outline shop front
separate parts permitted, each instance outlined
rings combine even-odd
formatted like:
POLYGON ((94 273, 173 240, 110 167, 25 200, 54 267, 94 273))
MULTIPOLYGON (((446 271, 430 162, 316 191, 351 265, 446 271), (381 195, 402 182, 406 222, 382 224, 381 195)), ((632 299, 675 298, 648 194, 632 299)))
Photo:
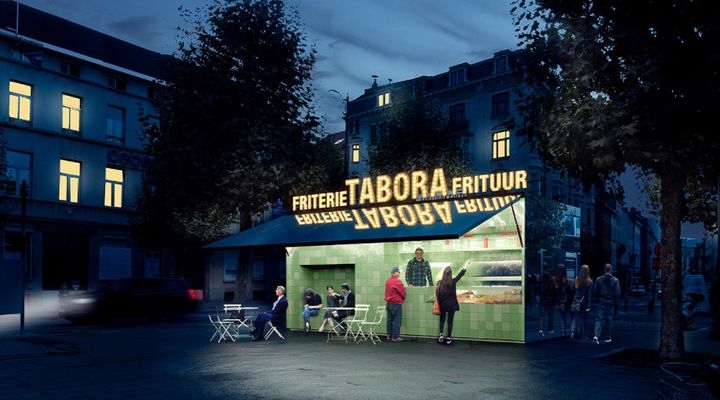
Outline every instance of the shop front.
MULTIPOLYGON (((347 191, 350 201, 325 203, 327 211, 319 207, 320 202, 307 200, 304 207, 294 200, 295 213, 233 235, 209 245, 210 249, 230 249, 281 246, 286 248, 286 274, 288 303, 287 324, 288 329, 303 329, 304 290, 311 288, 324 296, 328 284, 337 290, 346 282, 355 294, 357 304, 369 304, 371 311, 384 304, 384 287, 392 267, 401 267, 400 278, 407 288, 407 297, 403 305, 403 319, 401 331, 402 336, 435 337, 438 333, 438 317, 432 314, 435 286, 408 287, 405 274, 408 262, 413 259, 417 248, 422 248, 431 268, 433 283, 439 282, 443 268, 451 266, 455 275, 464 267, 468 270, 458 284, 456 295, 461 309, 455 316, 453 338, 471 340, 525 342, 525 256, 524 247, 525 225, 525 200, 520 196, 499 190, 476 191, 471 197, 471 186, 465 187, 465 196, 458 190, 443 192, 440 184, 431 186, 430 182, 438 182, 436 169, 432 180, 426 179, 431 190, 411 198, 428 200, 377 204, 377 192, 371 201, 358 202, 367 191, 361 183, 347 191)), ((322 313, 311 320, 314 330, 321 325, 322 313)), ((402 191, 402 181, 393 189, 402 191)), ((335 194, 335 200, 343 198, 342 194, 335 194)), ((384 322, 378 332, 385 332, 384 322)), ((523 183, 516 180, 517 185, 520 190, 523 183)), ((485 187, 481 182, 476 188, 481 189, 485 187)))

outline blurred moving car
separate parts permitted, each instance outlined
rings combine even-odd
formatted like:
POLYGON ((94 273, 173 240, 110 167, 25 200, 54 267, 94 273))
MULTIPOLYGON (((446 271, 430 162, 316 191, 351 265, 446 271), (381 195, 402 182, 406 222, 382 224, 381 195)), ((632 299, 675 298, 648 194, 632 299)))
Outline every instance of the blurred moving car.
POLYGON ((107 282, 105 286, 85 293, 71 294, 60 297, 59 316, 73 322, 96 321, 109 321, 116 317, 141 317, 153 319, 170 318, 178 318, 187 313, 195 310, 202 298, 202 291, 191 289, 183 279, 163 278, 131 278, 107 282))

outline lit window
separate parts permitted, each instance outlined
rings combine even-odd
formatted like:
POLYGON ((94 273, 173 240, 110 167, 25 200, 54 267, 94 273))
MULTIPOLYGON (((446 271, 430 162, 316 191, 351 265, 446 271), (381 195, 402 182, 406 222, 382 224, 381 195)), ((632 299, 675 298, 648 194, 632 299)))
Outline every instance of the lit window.
POLYGON ((14 81, 9 81, 9 118, 16 119, 23 121, 30 121, 31 117, 31 110, 32 88, 30 85, 25 84, 14 81))
POLYGON ((502 131, 493 133, 492 146, 492 158, 495 159, 505 158, 510 156, 510 135, 509 131, 502 131))
POLYGON ((9 182, 7 193, 11 195, 22 196, 21 192, 22 182, 26 182, 29 197, 31 173, 31 154, 9 150, 8 149, 6 154, 7 166, 7 172, 8 184, 9 182))
POLYGON ((78 132, 80 131, 80 122, 81 100, 80 98, 74 96, 63 94, 62 97, 62 129, 78 132))
POLYGON ((390 104, 390 93, 388 92, 383 94, 378 95, 377 100, 378 98, 378 106, 381 107, 385 106, 390 104))
POLYGON ((353 144, 352 147, 352 162, 354 163, 358 163, 360 160, 360 145, 358 144, 353 144))
POLYGON ((77 203, 78 201, 80 170, 80 163, 61 159, 60 162, 59 196, 59 201, 67 201, 71 203, 77 203))
POLYGON ((109 207, 122 208, 123 175, 123 170, 111 168, 106 168, 105 171, 106 178, 105 179, 105 188, 104 205, 109 207))
POLYGON ((125 110, 121 108, 112 106, 107 106, 106 133, 108 141, 119 144, 124 144, 125 110))
POLYGON ((492 118, 496 118, 506 116, 509 110, 509 92, 502 92, 492 96, 492 118))

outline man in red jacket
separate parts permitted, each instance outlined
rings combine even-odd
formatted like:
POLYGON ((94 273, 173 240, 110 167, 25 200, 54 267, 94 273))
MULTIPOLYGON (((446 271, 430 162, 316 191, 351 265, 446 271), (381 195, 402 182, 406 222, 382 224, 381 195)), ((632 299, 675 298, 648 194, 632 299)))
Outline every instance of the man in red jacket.
POLYGON ((387 315, 387 330, 388 340, 395 342, 399 342, 403 340, 399 336, 402 319, 402 304, 406 296, 405 287, 399 278, 400 274, 400 267, 393 267, 391 271, 391 275, 387 280, 385 284, 385 296, 387 315))

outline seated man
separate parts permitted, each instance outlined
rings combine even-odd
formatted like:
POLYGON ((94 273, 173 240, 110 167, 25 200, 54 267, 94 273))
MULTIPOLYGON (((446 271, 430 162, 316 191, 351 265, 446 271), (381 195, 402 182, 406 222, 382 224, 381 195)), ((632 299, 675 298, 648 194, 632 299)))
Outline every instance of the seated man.
POLYGON ((285 287, 279 286, 275 289, 275 293, 278 298, 274 303, 271 311, 260 313, 256 318, 254 322, 254 328, 250 333, 252 340, 258 340, 264 337, 264 332, 265 326, 268 321, 271 321, 274 326, 279 327, 285 323, 286 311, 288 307, 288 303, 285 297, 285 287))
MULTIPOLYGON (((345 283, 341 285, 342 293, 343 291, 342 307, 351 308, 355 308, 355 296, 352 292, 348 284, 345 283)), ((342 310, 333 312, 333 318, 339 323, 349 315, 354 315, 354 310, 342 310)))

